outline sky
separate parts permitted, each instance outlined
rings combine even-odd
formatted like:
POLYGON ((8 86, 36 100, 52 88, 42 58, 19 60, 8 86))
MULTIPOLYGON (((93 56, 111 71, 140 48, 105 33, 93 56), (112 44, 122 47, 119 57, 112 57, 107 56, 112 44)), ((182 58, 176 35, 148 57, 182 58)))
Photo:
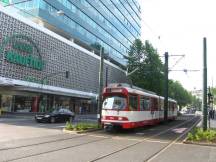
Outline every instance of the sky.
MULTIPOLYGON (((170 79, 177 80, 188 90, 198 90, 202 89, 203 78, 203 38, 206 37, 207 39, 207 54, 208 86, 216 86, 216 7, 216 0, 140 0, 141 7, 142 13, 142 25, 141 40, 149 40, 158 51, 160 55, 164 55, 165 52, 168 52, 170 56, 169 59, 169 66, 170 70, 180 70, 187 69, 188 71, 186 74, 182 71, 170 71, 169 76, 170 79), (185 57, 175 56, 170 55, 185 55, 185 57), (195 72, 196 71, 190 72, 189 70, 200 70, 195 72), (178 61, 176 65, 174 64, 178 61)), ((164 61, 164 56, 160 58, 164 61)))

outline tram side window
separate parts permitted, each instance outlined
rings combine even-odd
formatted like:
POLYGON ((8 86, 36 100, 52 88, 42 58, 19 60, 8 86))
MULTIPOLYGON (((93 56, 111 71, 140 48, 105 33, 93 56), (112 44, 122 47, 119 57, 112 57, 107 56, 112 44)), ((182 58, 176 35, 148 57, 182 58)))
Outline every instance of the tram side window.
POLYGON ((169 102, 169 111, 173 111, 173 103, 171 102, 169 102))
POLYGON ((129 98, 129 108, 131 111, 135 111, 138 110, 138 100, 137 96, 134 96, 130 95, 129 98))
POLYGON ((141 98, 140 101, 140 109, 141 111, 146 110, 150 110, 150 99, 148 98, 141 98))
POLYGON ((164 109, 164 100, 162 98, 160 101, 160 110, 163 111, 164 109))

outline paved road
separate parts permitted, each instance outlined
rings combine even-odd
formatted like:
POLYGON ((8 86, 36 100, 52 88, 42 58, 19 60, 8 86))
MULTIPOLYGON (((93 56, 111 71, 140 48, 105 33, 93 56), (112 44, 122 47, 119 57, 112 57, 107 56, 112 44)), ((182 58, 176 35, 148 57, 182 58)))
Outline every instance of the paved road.
POLYGON ((63 134, 62 129, 63 128, 65 124, 63 123, 54 124, 50 124, 36 123, 33 119, 25 118, 0 118, 0 142, 4 142, 8 141, 15 140, 30 138, 46 136, 60 134, 60 135, 63 134))
MULTIPOLYGON (((89 161, 110 162, 138 162, 142 161, 165 162, 183 162, 188 161, 193 162, 202 162, 204 161, 215 162, 216 156, 216 148, 190 145, 186 145, 181 143, 184 134, 192 125, 198 121, 198 117, 186 116, 176 121, 156 126, 128 131, 123 131, 108 133, 103 131, 99 131, 85 134, 64 134, 57 128, 53 128, 50 123, 48 126, 52 127, 45 130, 49 130, 53 133, 45 135, 45 132, 44 135, 37 137, 32 137, 27 139, 15 140, 0 143, 0 161, 14 161, 18 162, 46 161, 85 162, 89 161), (58 130, 58 133, 54 132, 58 130)), ((32 126, 28 126, 33 130, 32 126)), ((15 133, 19 134, 20 132, 15 133)))
MULTIPOLYGON (((65 124, 66 123, 57 123, 53 124, 45 123, 36 123, 33 115, 17 114, 8 114, 0 116, 0 142, 13 140, 29 138, 45 136, 59 134, 63 134, 62 129, 64 128, 65 124)), ((81 122, 97 122, 97 120, 96 115, 92 114, 94 115, 76 115, 76 117, 74 123, 81 122)))

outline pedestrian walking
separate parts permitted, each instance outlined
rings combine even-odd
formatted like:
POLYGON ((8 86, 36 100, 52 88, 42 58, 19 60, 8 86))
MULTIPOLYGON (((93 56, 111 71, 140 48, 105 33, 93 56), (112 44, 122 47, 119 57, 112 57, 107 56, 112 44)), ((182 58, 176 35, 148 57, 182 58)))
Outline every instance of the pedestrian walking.
POLYGON ((209 119, 212 119, 212 109, 210 109, 209 112, 209 119))

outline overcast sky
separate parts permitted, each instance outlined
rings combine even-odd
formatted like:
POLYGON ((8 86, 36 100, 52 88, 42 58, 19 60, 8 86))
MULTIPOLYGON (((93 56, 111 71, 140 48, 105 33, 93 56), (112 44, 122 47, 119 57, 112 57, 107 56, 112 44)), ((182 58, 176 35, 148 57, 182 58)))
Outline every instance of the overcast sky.
MULTIPOLYGON (((216 86, 216 17, 216 0, 140 0, 142 9, 142 33, 141 40, 150 40, 154 47, 158 49, 160 55, 162 55, 167 51, 171 55, 180 55, 184 53, 185 57, 181 59, 177 65, 170 70, 179 70, 183 69, 194 70, 201 70, 198 72, 188 72, 187 74, 183 72, 177 72, 171 71, 169 74, 169 78, 176 80, 179 80, 184 87, 189 90, 198 89, 202 89, 203 44, 203 37, 207 37, 208 76, 208 84, 216 86)), ((169 67, 172 67, 175 63, 180 57, 170 57, 169 67)))

